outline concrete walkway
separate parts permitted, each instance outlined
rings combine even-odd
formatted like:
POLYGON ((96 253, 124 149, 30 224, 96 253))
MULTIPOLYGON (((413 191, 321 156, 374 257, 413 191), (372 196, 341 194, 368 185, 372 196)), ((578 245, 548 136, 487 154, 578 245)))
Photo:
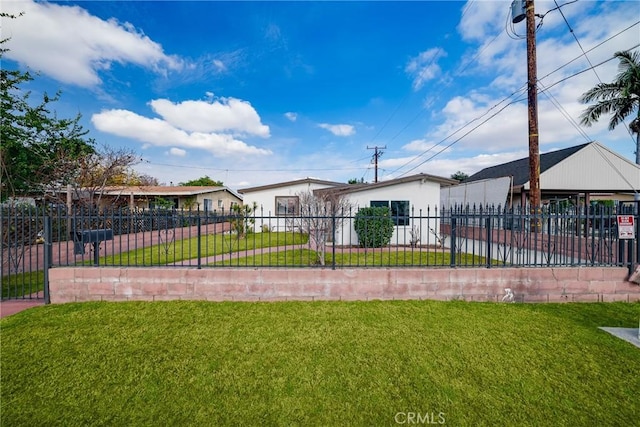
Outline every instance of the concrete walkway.
POLYGON ((640 348, 640 328, 630 328, 608 327, 599 327, 603 330, 640 348))
POLYGON ((27 309, 44 305, 44 299, 19 299, 15 300, 8 300, 0 302, 0 318, 3 318, 27 309))

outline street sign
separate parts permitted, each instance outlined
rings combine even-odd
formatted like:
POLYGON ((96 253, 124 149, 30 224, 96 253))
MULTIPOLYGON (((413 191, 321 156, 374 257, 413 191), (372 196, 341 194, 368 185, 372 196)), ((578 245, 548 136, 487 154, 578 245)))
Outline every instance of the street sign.
POLYGON ((618 239, 635 239, 635 232, 634 215, 617 215, 618 235, 618 239))

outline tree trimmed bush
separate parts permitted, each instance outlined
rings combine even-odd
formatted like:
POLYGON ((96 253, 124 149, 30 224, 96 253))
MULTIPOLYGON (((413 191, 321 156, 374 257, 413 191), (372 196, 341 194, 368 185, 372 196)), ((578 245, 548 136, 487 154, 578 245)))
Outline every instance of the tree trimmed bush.
POLYGON ((388 245, 391 239, 394 229, 394 225, 389 207, 367 207, 359 209, 355 217, 354 226, 361 247, 372 248, 382 247, 388 245))

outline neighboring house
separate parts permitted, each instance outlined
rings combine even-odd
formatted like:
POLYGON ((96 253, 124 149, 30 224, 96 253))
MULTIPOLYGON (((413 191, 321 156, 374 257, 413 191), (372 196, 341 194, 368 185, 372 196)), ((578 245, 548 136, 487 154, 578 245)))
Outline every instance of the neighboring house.
MULTIPOLYGON (((593 142, 547 153, 540 154, 540 178, 541 198, 543 203, 559 199, 571 199, 578 200, 582 198, 587 206, 592 200, 607 199, 622 201, 632 201, 635 193, 640 191, 640 167, 634 163, 597 142, 593 142)), ((463 186, 478 181, 506 177, 511 179, 509 198, 511 204, 524 206, 528 200, 530 188, 529 183, 529 158, 525 158, 483 169, 463 182, 463 186)))
MULTIPOLYGON (((228 211, 234 204, 242 204, 242 197, 234 191, 226 187, 219 186, 110 186, 98 191, 94 196, 94 203, 99 203, 100 208, 122 207, 127 206, 132 209, 146 209, 153 208, 158 204, 168 202, 176 209, 224 212, 228 211)), ((85 193, 71 190, 67 198, 68 203, 73 200, 77 201, 85 193)))

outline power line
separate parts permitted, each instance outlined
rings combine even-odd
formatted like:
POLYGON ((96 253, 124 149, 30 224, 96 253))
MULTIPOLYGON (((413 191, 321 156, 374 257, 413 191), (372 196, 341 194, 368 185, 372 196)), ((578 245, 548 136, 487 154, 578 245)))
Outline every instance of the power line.
MULTIPOLYGON (((584 69, 573 74, 565 77, 555 82, 548 86, 545 90, 547 90, 569 79, 577 76, 586 72, 590 71, 594 68, 596 68, 609 62, 617 58, 613 57, 610 58, 605 60, 595 65, 595 66, 584 69)), ((625 50, 632 50, 637 48, 640 47, 640 44, 635 44, 637 45, 625 50)))
MULTIPOLYGON (((465 69, 478 59, 487 48, 499 37, 501 33, 497 33, 495 37, 480 50, 475 56, 465 63, 460 65, 453 74, 453 77, 460 75, 465 69)), ((430 107, 430 103, 425 103, 415 116, 406 124, 392 137, 387 141, 389 142, 393 141, 418 119, 427 108, 430 107)), ((407 94, 398 105, 391 115, 386 121, 370 142, 373 142, 383 131, 391 120, 396 114, 400 107, 405 103, 409 96, 409 94, 407 94)), ((445 89, 451 85, 451 78, 444 84, 439 86, 440 90, 430 97, 432 100, 438 97, 445 89)), ((460 19, 471 9, 476 0, 472 0, 466 4, 460 19)), ((431 66, 436 60, 438 56, 435 56, 428 65, 427 67, 431 66)))
MULTIPOLYGON (((592 51, 622 34, 640 23, 640 21, 636 21, 636 22, 632 24, 615 34, 599 43, 595 45, 590 49, 585 52, 587 53, 592 52, 592 51)), ((564 68, 581 58, 584 55, 579 55, 570 61, 562 65, 539 79, 540 80, 544 79, 564 68)), ((638 45, 635 46, 630 49, 635 49, 638 45)), ((597 64, 597 65, 593 67, 596 67, 602 64, 597 64)), ((610 61, 613 57, 609 59, 610 61)))
MULTIPOLYGON (((482 115, 465 124, 455 132, 449 135, 432 147, 417 155, 411 160, 391 172, 393 173, 398 171, 430 151, 475 121, 483 117, 493 109, 498 107, 502 103, 521 91, 527 85, 523 85, 522 87, 490 108, 482 115)), ((577 76, 594 68, 596 68, 614 59, 614 56, 608 59, 588 68, 573 74, 553 83, 540 92, 543 93, 556 85, 569 79, 577 76)), ((588 50, 587 53, 627 31, 640 23, 640 21, 637 21, 588 50)), ((537 81, 541 84, 541 80, 546 78, 569 65, 581 57, 582 54, 552 71, 537 81)), ((640 44, 638 44, 627 50, 632 50, 640 46, 640 44)), ((419 166, 426 162, 422 162, 418 165, 419 166)), ((418 166, 409 170, 409 171, 413 170, 418 166)), ((444 151, 442 149, 438 154, 444 151)), ((461 138, 456 141, 457 143, 461 138)), ((491 118, 496 115, 489 117, 491 118)), ((468 133, 464 135, 465 137, 468 133)))
MULTIPOLYGON (((539 92, 547 97, 547 98, 554 106, 563 116, 578 132, 587 142, 591 142, 593 140, 589 136, 584 130, 573 118, 560 103, 550 92, 545 89, 545 90, 539 92)), ((542 82, 538 81, 538 84, 544 88, 542 82)))
MULTIPOLYGON (((487 115, 491 111, 510 98, 522 91, 526 85, 523 85, 522 87, 496 104, 495 104, 480 116, 473 119, 465 124, 457 130, 444 138, 432 147, 417 155, 413 159, 392 171, 391 173, 396 172, 429 152, 444 142, 448 139, 461 131, 472 123, 487 115)), ((417 165, 399 175, 403 176, 414 170, 418 167, 431 160, 464 138, 494 117, 503 111, 509 106, 515 103, 523 101, 525 98, 520 98, 507 104, 502 108, 475 127, 427 159, 421 162, 417 165)), ((566 77, 541 90, 540 93, 543 93, 547 91, 552 87, 562 82, 591 70, 591 68, 598 67, 614 59, 614 56, 593 66, 566 77)), ((640 45, 640 44, 631 48, 630 50, 634 49, 640 45)))
POLYGON ((496 116, 506 109, 506 108, 515 103, 520 102, 525 100, 525 98, 521 98, 511 102, 503 107, 495 113, 479 124, 473 128, 457 139, 452 142, 430 157, 426 159, 417 165, 401 174, 400 176, 403 176, 436 157, 438 155, 454 145, 465 137, 496 116))
MULTIPOLYGON (((503 103, 522 92, 526 89, 526 84, 517 89, 517 90, 489 108, 481 115, 469 121, 456 130, 455 132, 451 133, 434 145, 426 150, 417 155, 412 159, 402 165, 391 172, 392 173, 396 172, 401 169, 408 165, 419 158, 423 156, 437 147, 453 136, 462 131, 468 126, 477 121, 481 119, 503 103)), ((510 105, 517 101, 514 101, 506 105, 510 105)))
MULTIPOLYGON (((560 6, 558 6, 559 11, 576 42, 580 48, 585 58, 589 64, 592 68, 596 77, 601 84, 603 83, 601 79, 583 48, 579 40, 575 34, 568 21, 564 14, 560 8, 560 6)), ((631 131, 625 122, 623 120, 622 124, 623 124, 632 140, 634 139, 631 131)), ((556 0, 553 1, 557 5, 556 0)), ((637 141, 633 141, 634 143, 637 141)))
MULTIPOLYGON (((495 37, 480 50, 472 59, 458 67, 453 74, 454 77, 459 75, 478 59, 485 50, 494 43, 497 38, 501 33, 498 33, 495 37)), ((388 142, 392 142, 398 137, 418 119, 427 108, 429 105, 425 104, 418 112, 415 116, 410 119, 408 123, 399 130, 388 142)), ((640 20, 629 26, 599 43, 587 51, 588 52, 592 51, 598 47, 617 37, 640 23, 640 20)), ((543 79, 571 64, 573 62, 581 58, 582 54, 554 70, 542 78, 543 79)), ((432 98, 436 98, 451 84, 450 82, 441 86, 440 89, 432 98)), ((546 12, 543 16, 552 11, 575 2, 574 0, 563 4, 546 12)), ((469 125, 471 121, 463 126, 460 130, 469 125)), ((396 169, 392 172, 394 172, 405 166, 406 164, 396 169)), ((415 157, 419 157, 425 153, 421 153, 415 157)), ((507 13, 507 20, 509 20, 509 13, 507 13)), ((376 137, 381 133, 379 131, 376 137)), ((492 107, 493 108, 500 104, 499 102, 496 106, 492 107)), ((541 81, 540 77, 537 81, 541 81)), ((492 110, 490 108, 487 113, 492 110)))

